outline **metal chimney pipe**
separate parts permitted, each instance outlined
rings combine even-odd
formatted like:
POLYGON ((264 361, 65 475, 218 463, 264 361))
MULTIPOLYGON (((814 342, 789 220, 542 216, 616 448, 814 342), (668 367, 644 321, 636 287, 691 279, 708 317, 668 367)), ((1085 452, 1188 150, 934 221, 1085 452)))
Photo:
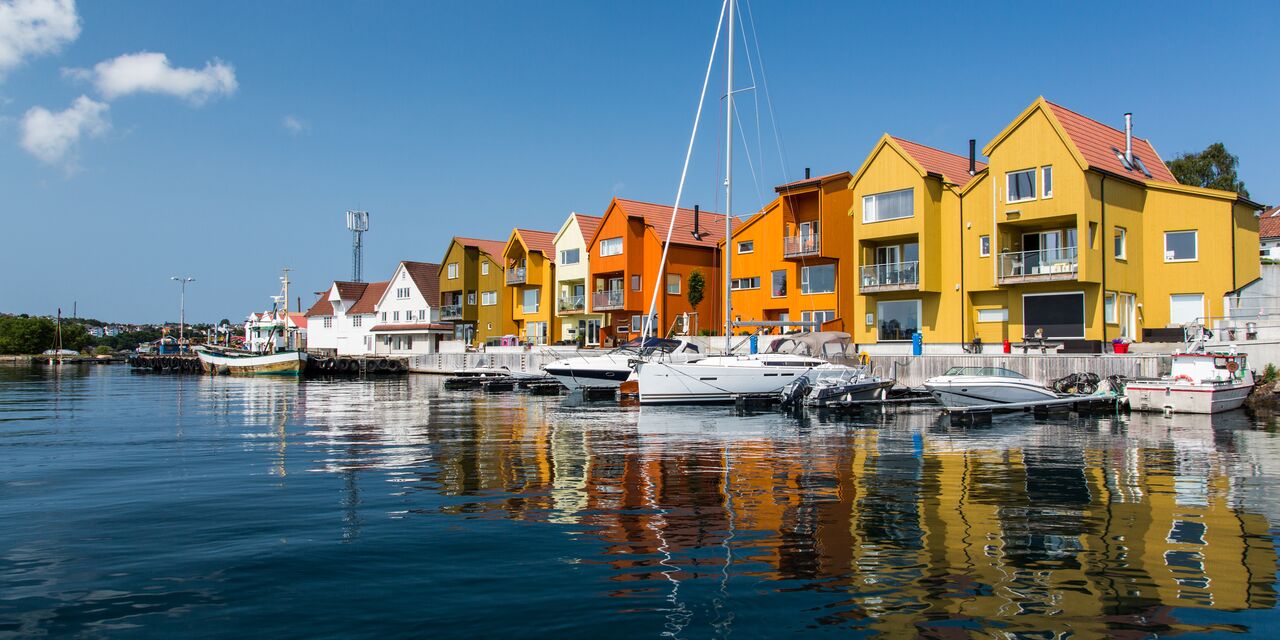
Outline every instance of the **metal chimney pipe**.
POLYGON ((1132 113, 1128 112, 1124 114, 1125 122, 1125 158, 1127 163, 1130 167, 1134 166, 1132 143, 1132 113))
POLYGON ((976 139, 969 139, 969 165, 968 172, 970 176, 974 176, 976 173, 976 139))
POLYGON ((695 204, 693 210, 694 214, 693 221, 693 228, 692 235, 697 239, 701 240, 700 225, 700 205, 695 204))
POLYGON ((807 181, 811 178, 811 169, 807 166, 804 171, 804 177, 807 181))

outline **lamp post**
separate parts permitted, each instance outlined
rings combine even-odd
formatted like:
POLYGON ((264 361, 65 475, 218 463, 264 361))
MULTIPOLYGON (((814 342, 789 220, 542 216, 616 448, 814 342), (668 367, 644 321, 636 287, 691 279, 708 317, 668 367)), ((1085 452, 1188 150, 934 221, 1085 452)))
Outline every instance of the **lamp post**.
POLYGON ((174 276, 170 279, 180 283, 180 325, 179 348, 180 350, 184 339, 185 317, 185 287, 187 283, 196 281, 194 277, 184 277, 174 276))

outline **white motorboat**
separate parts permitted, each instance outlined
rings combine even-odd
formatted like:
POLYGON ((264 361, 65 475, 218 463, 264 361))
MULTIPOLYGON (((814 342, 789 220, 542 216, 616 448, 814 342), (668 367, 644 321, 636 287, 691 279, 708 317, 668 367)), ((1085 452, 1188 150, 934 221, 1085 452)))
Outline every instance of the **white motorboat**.
POLYGON ((231 375, 266 375, 299 376, 303 373, 308 357, 307 352, 292 350, 285 350, 268 353, 249 352, 240 350, 218 348, 208 345, 201 345, 194 349, 205 372, 211 374, 225 373, 231 375))
POLYGON ((481 359, 475 366, 458 369, 453 372, 454 377, 495 377, 512 378, 518 380, 525 380, 540 379, 546 377, 544 373, 538 373, 519 371, 514 371, 507 367, 488 364, 481 359))
POLYGON ((659 357, 671 362, 685 362, 702 356, 699 347, 685 339, 670 339, 651 338, 630 342, 608 352, 597 355, 578 355, 553 362, 544 366, 542 370, 555 378, 571 391, 582 387, 597 388, 617 388, 633 374, 632 361, 637 359, 659 357))
POLYGON ((1131 408, 1136 410, 1181 413, 1210 414, 1240 408, 1254 386, 1254 378, 1247 364, 1247 355, 1233 351, 1215 352, 1201 348, 1194 351, 1173 354, 1170 374, 1157 379, 1140 379, 1129 381, 1124 389, 1131 408))
POLYGON ((637 369, 640 404, 683 404, 732 402, 736 396, 778 394, 799 378, 806 377, 810 385, 820 378, 847 376, 860 369, 830 362, 828 358, 844 355, 849 343, 850 335, 843 332, 814 332, 794 335, 774 342, 764 354, 712 356, 684 363, 669 362, 656 359, 638 362, 637 369))
POLYGON ((1050 389, 1014 371, 998 367, 962 367, 951 367, 945 374, 925 380, 924 386, 938 402, 946 407, 962 407, 1010 404, 1053 400, 1061 397, 1050 389))

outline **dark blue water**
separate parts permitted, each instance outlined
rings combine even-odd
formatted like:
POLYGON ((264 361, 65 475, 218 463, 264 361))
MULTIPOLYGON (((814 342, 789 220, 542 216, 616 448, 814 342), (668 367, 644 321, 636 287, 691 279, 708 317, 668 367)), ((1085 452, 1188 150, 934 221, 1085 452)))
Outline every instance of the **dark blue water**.
POLYGON ((1271 420, 1239 412, 1218 417, 1008 418, 965 429, 922 410, 850 418, 735 417, 729 409, 642 410, 603 403, 569 408, 558 398, 443 391, 435 378, 364 382, 314 382, 141 375, 116 366, 51 371, 0 367, 0 637, 172 637, 773 637, 801 632, 839 636, 1013 637, 1273 634, 1278 627, 1276 531, 1280 516, 1280 443, 1271 420))

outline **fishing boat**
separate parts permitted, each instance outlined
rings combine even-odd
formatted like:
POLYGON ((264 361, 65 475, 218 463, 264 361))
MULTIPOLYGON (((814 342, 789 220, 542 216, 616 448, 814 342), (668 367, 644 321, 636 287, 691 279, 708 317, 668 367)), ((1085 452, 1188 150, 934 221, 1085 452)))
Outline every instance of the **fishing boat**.
POLYGON ((950 367, 942 376, 936 376, 925 381, 924 386, 943 407, 966 407, 1040 402, 1060 399, 1059 395, 1047 387, 1036 382, 1017 372, 1002 367, 950 367))
POLYGON ((1175 413, 1210 414, 1240 408, 1254 386, 1254 377, 1248 366, 1246 354, 1236 352, 1234 348, 1224 351, 1211 351, 1204 345, 1205 333, 1201 330, 1196 330, 1197 336, 1186 349, 1173 354, 1170 374, 1157 379, 1136 379, 1126 383, 1125 392, 1131 408, 1136 410, 1175 413))
POLYGON ((194 348, 205 374, 301 376, 304 371, 308 356, 306 352, 297 348, 297 335, 288 322, 289 312, 289 283, 288 273, 290 269, 286 268, 282 277, 282 295, 273 297, 277 305, 282 299, 284 306, 284 314, 275 314, 273 308, 272 315, 281 319, 279 327, 272 328, 267 340, 263 342, 261 351, 242 350, 205 344, 194 348), (274 338, 278 329, 283 340, 279 341, 274 338))
POLYGON ((685 362, 702 356, 700 348, 685 338, 673 339, 648 338, 634 340, 605 353, 594 355, 578 355, 558 360, 543 367, 544 371, 571 390, 582 388, 617 388, 633 374, 633 361, 659 356, 669 361, 685 362))

